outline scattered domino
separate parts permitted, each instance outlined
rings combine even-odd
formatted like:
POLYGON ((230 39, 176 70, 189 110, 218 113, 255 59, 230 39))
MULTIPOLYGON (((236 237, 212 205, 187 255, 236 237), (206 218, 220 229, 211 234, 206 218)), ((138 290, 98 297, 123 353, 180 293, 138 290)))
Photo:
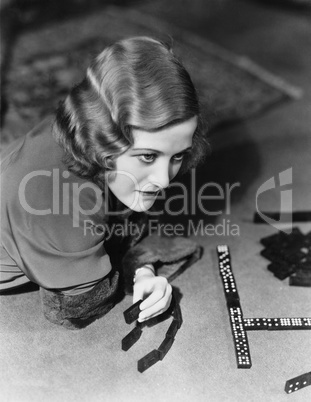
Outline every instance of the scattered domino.
POLYGON ((157 350, 159 351, 160 356, 160 360, 164 360, 163 359, 168 352, 172 346, 174 342, 175 339, 171 337, 165 337, 164 341, 161 344, 157 350))
MULTIPOLYGON (((173 317, 173 319, 166 333, 165 338, 159 347, 146 355, 138 361, 138 371, 142 373, 143 372, 156 363, 164 358, 174 343, 175 336, 182 324, 182 315, 181 310, 176 298, 176 290, 173 288, 172 300, 170 308, 166 311, 173 317)), ((146 323, 141 323, 137 322, 135 327, 126 337, 122 339, 122 349, 125 351, 129 350, 139 339, 142 333, 142 329, 146 326, 146 323)), ((140 300, 125 311, 124 314, 125 321, 129 324, 137 319, 140 311, 139 307, 142 300, 140 300)))
POLYGON ((178 324, 178 329, 180 328, 183 322, 182 316, 181 309, 179 305, 180 304, 175 303, 174 310, 173 309, 173 314, 174 320, 176 320, 178 324))
POLYGON ((141 374, 143 372, 159 361, 161 356, 160 357, 160 352, 156 349, 155 349, 149 353, 138 361, 138 370, 141 374))
POLYGON ((134 304, 124 311, 124 317, 127 324, 130 324, 136 320, 137 320, 140 312, 140 307, 139 307, 142 302, 142 300, 139 300, 134 304))
POLYGON ((267 266, 268 270, 272 272, 278 279, 283 280, 285 279, 294 273, 296 268, 294 267, 296 266, 288 264, 281 262, 273 262, 267 266))
POLYGON ((285 386, 285 392, 289 394, 290 393, 297 391, 307 386, 311 385, 311 372, 307 372, 309 373, 306 373, 286 381, 285 386))
POLYGON ((142 329, 138 326, 136 326, 129 334, 122 339, 122 350, 126 351, 130 349, 139 339, 140 338, 142 333, 142 329))
POLYGON ((266 248, 260 252, 261 255, 270 261, 275 263, 282 264, 298 264, 302 261, 306 254, 302 252, 298 249, 292 250, 287 250, 271 248, 266 248))
POLYGON ((177 333, 179 328, 179 324, 177 320, 173 319, 173 320, 168 329, 166 333, 166 337, 169 338, 174 338, 176 334, 177 333))
POLYGON ((311 267, 310 265, 310 269, 299 269, 290 277, 290 281, 289 282, 290 286, 299 286, 310 287, 311 285, 311 267))
POLYGON ((282 232, 277 232, 277 233, 270 235, 261 239, 260 240, 261 244, 265 246, 265 247, 269 247, 274 245, 275 243, 279 241, 280 236, 284 235, 283 234, 282 232))
POLYGON ((265 249, 261 251, 261 255, 271 261, 272 263, 268 265, 268 270, 273 271, 274 276, 282 280, 290 276, 289 284, 292 286, 311 286, 311 232, 305 235, 295 226, 290 234, 279 232, 270 236, 261 239, 261 243, 265 246, 265 249))

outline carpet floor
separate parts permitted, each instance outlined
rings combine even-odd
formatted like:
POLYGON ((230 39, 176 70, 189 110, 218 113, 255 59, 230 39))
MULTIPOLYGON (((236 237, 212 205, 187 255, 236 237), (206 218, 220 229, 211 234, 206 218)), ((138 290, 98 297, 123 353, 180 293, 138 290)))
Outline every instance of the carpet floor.
POLYGON ((49 113, 53 112, 72 86, 80 81, 91 59, 101 51, 107 44, 128 36, 143 35, 154 36, 169 42, 173 39, 175 53, 180 56, 190 73, 198 90, 202 107, 210 129, 255 115, 283 101, 301 97, 301 90, 270 73, 247 58, 236 55, 216 44, 149 15, 133 9, 110 7, 82 17, 69 18, 60 22, 48 24, 20 35, 15 44, 5 82, 5 91, 8 110, 4 118, 4 125, 2 131, 2 150, 11 141, 22 136, 49 113))

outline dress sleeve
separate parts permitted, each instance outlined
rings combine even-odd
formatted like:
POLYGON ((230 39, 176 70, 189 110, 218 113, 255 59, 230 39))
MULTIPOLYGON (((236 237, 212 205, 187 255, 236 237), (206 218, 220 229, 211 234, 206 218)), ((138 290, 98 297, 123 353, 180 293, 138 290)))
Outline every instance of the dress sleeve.
POLYGON ((121 262, 124 292, 130 295, 133 291, 133 278, 137 269, 151 263, 154 267, 157 275, 165 277, 170 283, 172 281, 186 269, 193 265, 196 261, 200 259, 203 251, 201 246, 194 241, 188 238, 176 236, 172 237, 162 237, 156 232, 152 234, 148 222, 148 218, 146 214, 140 214, 139 218, 136 218, 136 233, 130 238, 126 248, 125 247, 121 262))

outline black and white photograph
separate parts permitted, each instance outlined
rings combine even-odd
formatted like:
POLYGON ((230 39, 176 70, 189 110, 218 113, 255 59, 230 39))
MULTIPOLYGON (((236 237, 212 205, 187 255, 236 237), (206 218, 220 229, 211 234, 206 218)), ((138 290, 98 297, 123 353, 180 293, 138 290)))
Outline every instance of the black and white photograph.
POLYGON ((310 402, 311 396, 311 0, 0 0, 1 130, 0 153, 1 215, 0 262, 0 402, 310 402))

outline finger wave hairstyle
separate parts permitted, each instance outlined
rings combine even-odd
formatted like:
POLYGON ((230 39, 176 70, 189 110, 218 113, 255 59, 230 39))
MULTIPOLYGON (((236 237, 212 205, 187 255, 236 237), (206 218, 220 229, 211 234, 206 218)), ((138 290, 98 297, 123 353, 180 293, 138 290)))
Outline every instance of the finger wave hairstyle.
POLYGON ((133 144, 132 129, 136 128, 156 133, 160 129, 183 122, 195 116, 199 118, 198 126, 194 134, 192 151, 183 161, 182 171, 196 166, 206 153, 207 143, 196 90, 188 73, 168 45, 148 37, 133 37, 115 43, 105 48, 90 65, 83 80, 71 90, 68 96, 58 107, 54 129, 54 135, 57 141, 65 150, 65 163, 70 171, 79 176, 90 180, 103 189, 105 171, 114 169, 114 159, 125 151, 133 144))

